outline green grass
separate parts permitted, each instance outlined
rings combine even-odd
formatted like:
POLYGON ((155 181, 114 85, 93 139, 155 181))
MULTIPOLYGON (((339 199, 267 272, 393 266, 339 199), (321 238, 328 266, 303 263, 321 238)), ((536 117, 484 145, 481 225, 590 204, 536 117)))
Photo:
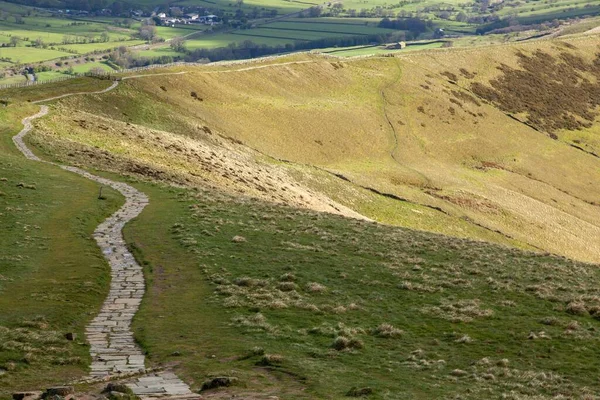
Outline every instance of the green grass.
POLYGON ((10 47, 6 48, 0 48, 0 57, 6 58, 10 58, 13 63, 32 63, 55 59, 65 56, 70 56, 70 54, 68 53, 55 50, 26 47, 10 47))
POLYGON ((11 89, 6 89, 0 90, 0 98, 7 99, 11 102, 26 102, 44 99, 68 93, 98 91, 106 88, 112 84, 108 81, 85 77, 81 77, 71 79, 67 81, 52 83, 42 85, 11 89))
POLYGON ((0 84, 7 84, 22 83, 27 81, 27 78, 23 75, 14 75, 12 76, 0 79, 0 84))
POLYGON ((106 24, 96 23, 81 23, 77 25, 72 25, 75 21, 64 19, 49 17, 40 18, 24 17, 24 24, 18 24, 8 21, 0 21, 0 35, 5 36, 17 36, 30 42, 35 41, 38 37, 42 39, 48 44, 62 44, 64 36, 75 36, 91 38, 99 38, 103 32, 107 32, 111 41, 125 40, 130 38, 132 31, 128 32, 122 32, 107 30, 106 24))
POLYGON ((19 104, 0 109, 0 310, 0 371, 0 399, 8 398, 11 392, 45 387, 85 376, 89 360, 88 348, 84 343, 83 329, 99 308, 108 290, 109 269, 91 236, 95 227, 122 203, 121 195, 111 190, 104 190, 106 200, 97 200, 98 185, 54 166, 28 161, 14 148, 11 137, 21 129, 20 119, 39 110, 37 106, 19 104), (70 342, 64 338, 66 332, 76 332, 77 340, 70 342))
POLYGON ((378 18, 351 18, 343 17, 345 18, 337 17, 320 17, 318 18, 295 18, 283 19, 279 21, 272 23, 274 24, 283 23, 306 24, 316 24, 323 25, 323 24, 332 26, 335 25, 366 26, 376 27, 382 19, 378 18))
POLYGON ((130 40, 126 41, 120 41, 101 43, 91 43, 81 44, 61 45, 56 48, 63 49, 68 49, 76 52, 80 54, 87 54, 96 51, 111 50, 123 46, 128 47, 143 44, 145 41, 137 40, 130 40))
POLYGON ((256 29, 242 30, 234 31, 233 34, 242 38, 244 38, 239 40, 254 40, 251 38, 255 37, 279 40, 279 39, 288 40, 287 42, 315 40, 326 37, 334 37, 345 36, 339 34, 327 32, 296 31, 294 30, 282 30, 262 28, 258 28, 256 29))
POLYGON ((292 41, 289 39, 281 39, 265 37, 249 36, 245 36, 241 34, 222 34, 208 35, 197 38, 186 40, 185 45, 187 49, 192 50, 200 48, 212 48, 225 47, 231 43, 240 43, 244 41, 249 40, 257 44, 264 44, 272 46, 279 45, 284 45, 292 41))
POLYGON ((300 19, 288 20, 262 25, 256 28, 241 30, 236 30, 230 33, 201 36, 185 41, 188 49, 224 47, 231 43, 240 43, 249 40, 257 44, 265 44, 271 46, 282 45, 299 41, 308 41, 326 38, 383 34, 393 32, 392 30, 379 28, 371 24, 367 26, 365 22, 355 19, 349 19, 345 22, 341 19, 323 18, 321 22, 311 19, 300 19))
POLYGON ((232 375, 240 379, 240 385, 229 390, 243 397, 258 391, 264 395, 284 389, 284 398, 340 398, 353 387, 372 387, 372 398, 434 398, 458 396, 462 398, 493 398, 513 389, 517 394, 546 396, 558 392, 573 396, 598 389, 595 371, 598 367, 597 333, 600 323, 591 317, 565 313, 565 305, 582 292, 597 291, 592 282, 599 274, 597 267, 491 245, 377 225, 240 199, 236 200, 206 191, 194 193, 139 183, 138 187, 150 195, 150 209, 126 228, 126 238, 144 264, 150 288, 133 328, 153 364, 176 364, 178 372, 197 388, 212 376, 232 375), (331 348, 336 336, 357 339, 364 347, 341 351, 331 348), (385 323, 404 331, 396 337, 381 337, 375 328, 385 323), (282 361, 262 364, 262 353, 282 355, 282 361), (312 281, 327 287, 322 293, 309 290, 312 281), (243 236, 248 242, 231 242, 236 235, 243 236), (455 369, 466 371, 463 377, 452 376, 455 369), (539 339, 527 339, 533 331, 539 339), (524 385, 533 378, 535 385, 524 385), (550 274, 553 281, 543 279, 550 274))
POLYGON ((171 49, 170 47, 166 46, 167 47, 153 48, 155 49, 145 50, 141 50, 134 52, 138 55, 142 57, 148 57, 150 58, 164 56, 179 56, 183 55, 183 54, 171 49))
MULTIPOLYGON (((265 9, 269 10, 273 9, 277 10, 280 15, 297 12, 299 11, 321 3, 310 0, 305 1, 285 0, 245 0, 242 7, 244 10, 249 11, 254 8, 265 9)), ((176 4, 183 5, 190 5, 211 8, 218 8, 230 12, 235 12, 237 9, 236 2, 229 0, 213 0, 209 1, 203 0, 183 0, 181 1, 177 1, 176 4)))
POLYGON ((0 8, 5 12, 13 14, 23 14, 31 10, 31 8, 26 6, 7 2, 3 1, 0 1, 0 8))
POLYGON ((323 21, 322 23, 316 22, 304 22, 301 18, 296 21, 289 21, 272 23, 260 26, 263 29, 269 29, 274 31, 279 30, 284 30, 304 32, 327 33, 331 33, 345 35, 364 35, 383 34, 391 32, 392 30, 356 23, 331 23, 323 21))
MULTIPOLYGON (((153 366, 170 365, 195 389, 212 376, 235 376, 239 384, 227 390, 241 398, 276 396, 288 399, 341 398, 353 388, 372 388, 372 399, 405 398, 554 398, 581 398, 600 390, 597 374, 600 363, 599 267, 545 254, 523 252, 506 247, 349 219, 240 197, 233 198, 205 188, 205 181, 196 189, 187 190, 130 180, 150 197, 150 206, 124 230, 126 239, 145 269, 148 291, 133 327, 153 366)), ((338 134, 342 117, 355 129, 372 111, 353 107, 383 103, 382 117, 414 129, 400 131, 418 138, 423 148, 430 143, 428 158, 421 159, 437 177, 446 172, 481 186, 501 187, 504 178, 515 197, 537 182, 523 178, 523 186, 504 170, 452 170, 452 164, 440 162, 454 150, 443 146, 451 140, 461 152, 467 149, 463 139, 472 119, 441 126, 439 135, 429 114, 462 100, 461 107, 478 110, 463 97, 445 98, 458 88, 447 82, 447 75, 474 72, 481 76, 496 68, 490 57, 512 64, 516 50, 533 51, 527 44, 472 56, 465 72, 463 51, 416 55, 409 58, 342 61, 303 57, 308 63, 218 75, 216 69, 187 69, 188 75, 128 80, 107 95, 65 101, 53 108, 57 114, 44 123, 44 132, 31 139, 50 159, 70 157, 84 164, 111 160, 105 168, 121 163, 127 172, 139 170, 189 184, 194 166, 214 167, 219 176, 230 164, 217 165, 223 150, 209 132, 225 135, 239 132, 224 125, 250 108, 256 113, 244 125, 277 117, 276 134, 286 130, 303 137, 311 134, 294 121, 317 120, 323 142, 332 139, 323 133, 338 134), (324 108, 352 110, 336 121, 333 114, 317 114, 324 108), (302 120, 287 112, 312 105, 302 120), (208 110, 231 112, 210 117, 208 110), (198 92, 202 101, 190 95, 190 89, 198 92)), ((546 165, 577 181, 564 166, 594 166, 581 162, 583 156, 558 148, 561 144, 535 132, 520 131, 488 104, 484 110, 489 116, 478 121, 487 141, 472 143, 482 161, 488 160, 483 147, 498 157, 512 132, 484 128, 489 119, 514 130, 515 144, 537 155, 543 152, 565 153, 569 158, 534 159, 535 166, 546 165), (498 143, 489 139, 493 133, 499 134, 498 143)), ((402 205, 388 210, 412 214, 414 219, 437 218, 434 209, 387 197, 383 200, 402 205)), ((350 160, 346 166, 371 172, 362 182, 387 172, 375 161, 350 160)), ((49 85, 35 89, 56 92, 109 83, 92 80, 73 80, 62 87, 49 85)), ((45 191, 44 179, 29 179, 21 165, 10 162, 4 170, 45 191)), ((64 307, 61 290, 45 290, 56 311, 44 311, 48 321, 64 307)), ((405 167, 421 156, 416 149, 396 146, 405 167)), ((22 201, 23 216, 35 216, 42 199, 22 201)), ((335 167, 334 150, 351 140, 345 135, 321 157, 335 167)), ((547 213, 532 221, 521 216, 533 208, 525 206, 519 220, 525 229, 545 222, 547 213)), ((75 362, 80 350, 65 357, 51 353, 33 361, 46 365, 57 356, 75 362)), ((345 188, 376 210, 386 204, 367 198, 355 188, 345 188)), ((29 317, 17 327, 44 329, 46 321, 29 317)), ((42 94, 26 89, 3 92, 25 100, 42 94)), ((544 52, 559 42, 543 42, 537 48, 544 52)), ((242 149, 236 162, 252 164, 242 149)), ((275 135, 268 140, 285 144, 291 139, 275 135)), ((533 206, 546 206, 540 190, 533 206)), ((30 234, 21 242, 38 245, 37 238, 30 234)), ((452 189, 461 190, 468 184, 452 180, 452 189)), ((10 349, 9 359, 29 359, 10 349)), ((3 338, 8 343, 18 331, 12 328, 3 338)), ((368 126, 383 126, 385 120, 377 117, 368 126)), ((536 168, 536 179, 551 179, 536 168)), ((30 113, 32 105, 10 112, 30 113)), ((54 332, 45 340, 58 341, 60 335, 54 332)), ((577 208, 576 196, 564 203, 577 208)), ((454 194, 439 187, 438 196, 454 194)), ((46 329, 59 331, 65 321, 46 329)), ((580 48, 581 52, 597 47, 595 43, 580 48)), ((37 335, 32 348, 42 347, 37 335)), ((519 153, 525 171, 527 159, 519 153)), ((313 176, 326 186, 325 178, 313 176)), ((570 223, 566 215, 559 223, 570 223)), ((572 195, 581 196, 576 186, 572 195)))
POLYGON ((115 70, 110 67, 110 66, 103 62, 88 62, 88 63, 73 65, 73 71, 76 73, 84 73, 89 71, 94 68, 99 68, 105 71, 110 72, 115 70))
POLYGON ((578 23, 573 24, 562 29, 560 35, 565 35, 582 33, 597 27, 600 26, 600 17, 596 17, 594 18, 590 18, 582 21, 578 23))
POLYGON ((57 71, 44 71, 46 72, 42 72, 36 73, 37 80, 40 81, 52 80, 52 79, 64 77, 65 75, 64 73, 57 71))
POLYGON ((168 27, 162 26, 156 27, 156 31, 158 36, 164 39, 171 39, 175 37, 183 36, 188 35, 195 32, 200 32, 206 30, 208 26, 202 25, 192 25, 194 26, 189 28, 175 27, 168 27))
POLYGON ((50 60, 63 56, 72 56, 71 52, 85 54, 100 50, 107 50, 121 46, 131 46, 143 43, 139 40, 130 40, 135 30, 115 30, 105 23, 73 21, 69 19, 44 16, 37 16, 37 12, 33 12, 33 16, 23 18, 24 24, 17 24, 9 19, 0 21, 0 43, 9 43, 12 37, 20 38, 19 48, 0 48, 0 57, 10 57, 13 62, 32 63, 50 60), (80 42, 93 40, 97 43, 63 44, 65 39, 76 40, 80 42), (39 38, 48 46, 46 49, 42 48, 31 47, 39 38), (101 35, 107 33, 109 42, 100 42, 101 35))

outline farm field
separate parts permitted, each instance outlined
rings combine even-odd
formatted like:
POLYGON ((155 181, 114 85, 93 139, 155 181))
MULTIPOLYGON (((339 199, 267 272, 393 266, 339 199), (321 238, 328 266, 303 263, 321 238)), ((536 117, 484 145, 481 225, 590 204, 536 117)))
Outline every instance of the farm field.
MULTIPOLYGON (((40 72, 36 73, 36 76, 38 81, 42 81, 51 80, 57 78, 64 77, 65 75, 64 73, 57 71, 43 71, 45 72, 40 72)), ((6 80, 0 80, 0 83, 9 83, 4 81, 6 80)))
POLYGON ((183 54, 171 49, 170 47, 161 47, 157 48, 142 50, 136 50, 134 53, 142 57, 149 57, 172 56, 179 56, 183 54))
POLYGON ((203 25, 196 25, 192 28, 168 27, 162 26, 156 27, 157 33, 158 36, 166 40, 171 39, 175 37, 189 35, 195 32, 201 32, 207 30, 209 26, 203 25))
POLYGON ((77 64, 73 65, 73 71, 76 73, 84 73, 89 71, 94 68, 99 68, 105 71, 109 72, 114 71, 114 69, 110 67, 110 66, 103 62, 87 62, 89 63, 77 64))
MULTIPOLYGON (((389 33, 390 29, 379 28, 375 26, 356 23, 341 23, 328 21, 326 22, 301 22, 291 21, 287 21, 277 22, 261 25, 261 29, 296 31, 301 31, 327 33, 359 35, 370 35, 382 33, 389 33)), ((355 22, 361 22, 360 20, 355 22)))
POLYGON ((247 40, 249 40, 257 44, 265 44, 270 46, 283 45, 291 42, 291 39, 254 36, 247 36, 240 34, 229 33, 225 34, 220 34, 208 35, 191 39, 185 41, 185 47, 189 50, 193 50, 201 48, 211 48, 226 47, 231 43, 241 43, 247 40))
POLYGON ((39 37, 48 44, 63 44, 63 40, 66 36, 92 38, 99 38, 103 31, 107 33, 111 41, 126 40, 130 38, 130 34, 108 30, 106 24, 88 23, 79 22, 80 25, 71 26, 70 23, 78 23, 75 21, 56 18, 48 18, 40 19, 23 17, 25 24, 15 24, 4 21, 0 21, 0 35, 7 36, 17 36, 22 38, 27 42, 32 42, 39 37))
POLYGON ((550 12, 561 12, 564 10, 576 8, 584 8, 588 5, 593 5, 593 2, 586 0, 565 0, 557 2, 546 0, 541 0, 541 1, 533 3, 520 2, 510 7, 504 7, 499 11, 499 15, 507 15, 513 13, 517 13, 521 16, 531 16, 539 14, 546 14, 550 12))
POLYGON ((29 11, 30 9, 29 7, 13 3, 2 1, 0 1, 0 8, 4 11, 10 13, 25 13, 29 11))
POLYGON ((60 45, 59 49, 65 49, 76 52, 79 54, 87 54, 96 51, 100 51, 109 50, 123 46, 129 47, 146 43, 141 40, 129 40, 127 41, 122 41, 102 43, 71 44, 67 45, 60 45))
MULTIPOLYGON (((306 0, 299 1, 295 0, 244 0, 241 7, 245 10, 250 10, 254 8, 267 9, 272 9, 277 11, 281 15, 297 12, 315 5, 322 4, 316 1, 306 0)), ((230 0, 213 0, 209 1, 201 0, 184 0, 174 2, 179 5, 192 5, 203 6, 209 8, 217 7, 228 12, 234 12, 238 8, 235 2, 230 0)))
POLYGON ((3 48, 0 48, 0 57, 10 60, 15 63, 31 63, 55 59, 66 56, 70 56, 70 53, 55 50, 26 47, 7 47, 3 48))
POLYGON ((257 28, 233 31, 230 33, 201 36, 186 41, 186 47, 190 50, 201 48, 210 48, 225 47, 231 43, 241 43, 248 40, 258 44, 263 44, 271 46, 283 45, 300 41, 310 41, 325 38, 334 38, 354 36, 364 36, 390 33, 394 30, 379 28, 355 19, 347 19, 345 23, 340 19, 324 18, 322 22, 295 20, 288 20, 261 25, 257 28))
POLYGON ((22 83, 27 82, 27 78, 23 75, 15 75, 13 76, 12 76, 0 79, 0 84, 7 84, 22 83))
POLYGON ((17 40, 17 47, 6 47, 0 48, 0 57, 9 57, 12 63, 34 63, 52 60, 56 58, 72 56, 74 54, 85 54, 97 51, 103 51, 123 46, 133 46, 145 42, 138 40, 130 40, 135 31, 112 26, 105 23, 86 21, 76 21, 71 19, 52 17, 34 9, 28 9, 31 15, 22 17, 23 23, 18 24, 10 19, 0 20, 0 43, 10 43, 16 36, 17 40))

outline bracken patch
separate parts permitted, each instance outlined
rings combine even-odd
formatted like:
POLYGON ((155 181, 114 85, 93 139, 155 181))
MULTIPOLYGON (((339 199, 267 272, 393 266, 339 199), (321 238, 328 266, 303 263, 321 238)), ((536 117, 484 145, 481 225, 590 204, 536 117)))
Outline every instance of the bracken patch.
POLYGON ((539 50, 530 55, 521 52, 517 53, 521 69, 516 69, 504 64, 497 67, 503 73, 487 85, 477 82, 471 83, 471 90, 479 96, 495 104, 505 112, 516 114, 523 113, 527 114, 527 123, 538 129, 551 134, 560 129, 577 130, 590 127, 599 113, 595 110, 600 104, 600 53, 590 62, 575 54, 565 51, 556 57, 539 50))

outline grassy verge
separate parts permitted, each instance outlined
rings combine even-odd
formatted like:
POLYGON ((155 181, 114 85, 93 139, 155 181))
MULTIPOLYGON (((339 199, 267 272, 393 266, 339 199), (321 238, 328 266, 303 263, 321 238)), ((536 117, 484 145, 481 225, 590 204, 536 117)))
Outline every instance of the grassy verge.
POLYGON ((20 119, 37 111, 38 107, 21 104, 0 109, 0 310, 0 398, 8 398, 12 391, 37 389, 48 385, 66 382, 86 374, 89 355, 83 332, 86 323, 93 318, 108 291, 109 269, 91 235, 96 226, 122 203, 122 197, 112 190, 104 190, 106 200, 97 200, 98 186, 94 183, 52 166, 25 160, 14 147, 10 138, 21 129, 20 119), (75 341, 68 341, 64 335, 70 332, 77 334, 75 341))

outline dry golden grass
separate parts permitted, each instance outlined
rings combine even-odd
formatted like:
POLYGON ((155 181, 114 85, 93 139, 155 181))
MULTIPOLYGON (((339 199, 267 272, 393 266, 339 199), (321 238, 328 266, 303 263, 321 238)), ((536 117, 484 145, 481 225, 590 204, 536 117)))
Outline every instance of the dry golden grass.
MULTIPOLYGON (((188 185, 213 185, 233 192, 304 207, 356 216, 361 215, 383 222, 464 237, 470 237, 552 252, 587 261, 600 261, 600 197, 598 159, 568 144, 594 149, 600 142, 597 123, 578 131, 557 131, 558 141, 531 128, 469 92, 474 81, 484 85, 503 74, 497 67, 519 69, 519 52, 530 54, 539 51, 555 56, 568 53, 590 61, 600 42, 597 37, 579 38, 467 49, 451 49, 379 58, 351 59, 341 62, 326 58, 306 55, 268 64, 187 68, 185 74, 126 80, 118 89, 101 96, 73 98, 62 101, 51 118, 41 122, 37 143, 64 159, 188 185)), ((526 115, 515 115, 525 122, 526 115)))

